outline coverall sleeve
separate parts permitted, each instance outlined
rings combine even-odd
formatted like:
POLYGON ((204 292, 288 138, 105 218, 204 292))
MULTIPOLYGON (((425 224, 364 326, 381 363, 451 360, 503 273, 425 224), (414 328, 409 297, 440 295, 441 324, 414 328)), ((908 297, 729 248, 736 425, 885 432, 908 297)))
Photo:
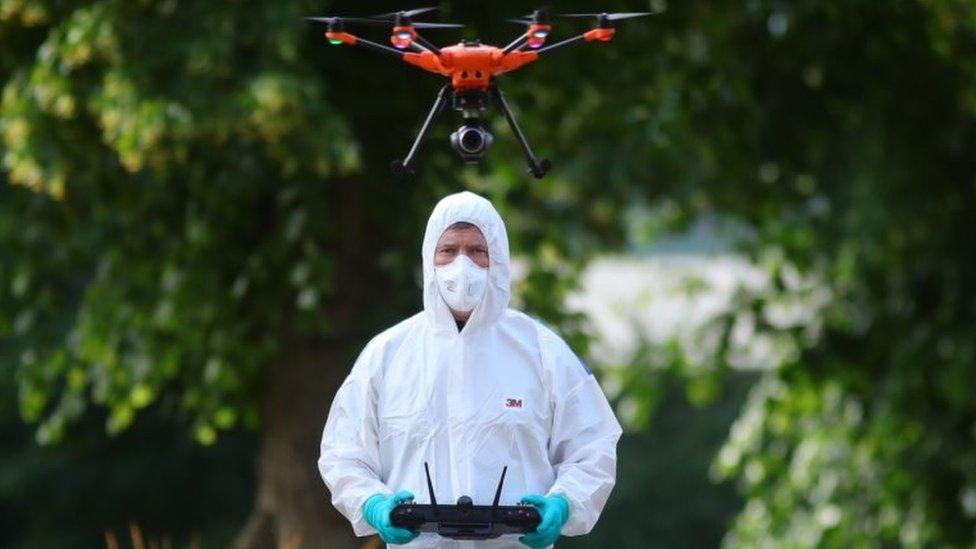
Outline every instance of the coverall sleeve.
POLYGON ((319 471, 332 496, 332 504, 350 521, 357 536, 365 536, 377 532, 363 519, 362 506, 366 499, 378 492, 389 496, 393 493, 380 479, 380 462, 378 441, 377 400, 373 377, 379 365, 374 363, 381 355, 371 342, 362 353, 348 376, 335 395, 324 429, 318 466, 319 471))
POLYGON ((561 533, 570 536, 587 534, 594 527, 615 484, 616 470, 616 446, 622 430, 596 379, 561 339, 553 333, 548 338, 548 353, 550 362, 553 418, 549 444, 549 459, 557 476, 547 495, 562 494, 570 503, 569 517, 561 533))

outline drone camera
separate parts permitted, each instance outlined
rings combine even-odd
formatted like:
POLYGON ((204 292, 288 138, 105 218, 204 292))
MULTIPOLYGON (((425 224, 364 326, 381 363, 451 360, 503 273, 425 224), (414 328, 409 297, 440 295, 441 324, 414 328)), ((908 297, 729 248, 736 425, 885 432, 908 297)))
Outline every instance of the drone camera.
POLYGON ((452 147, 461 157, 466 163, 478 163, 492 143, 493 137, 478 121, 468 121, 450 135, 450 142, 452 147))

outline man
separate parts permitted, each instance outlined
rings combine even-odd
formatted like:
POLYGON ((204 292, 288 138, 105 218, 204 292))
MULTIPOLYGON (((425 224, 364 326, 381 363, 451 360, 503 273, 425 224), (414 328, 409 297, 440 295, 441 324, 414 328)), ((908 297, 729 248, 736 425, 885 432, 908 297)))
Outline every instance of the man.
POLYGON ((616 444, 622 431, 596 380, 555 332, 522 313, 507 308, 510 294, 509 251, 505 225, 489 201, 466 191, 440 200, 428 221, 422 249, 424 310, 375 337, 365 347, 334 399, 324 431, 318 467, 336 508, 348 518, 359 537, 378 532, 386 543, 438 547, 473 547, 475 542, 454 541, 431 534, 420 534, 390 525, 389 515, 394 506, 418 495, 418 503, 429 503, 423 463, 429 463, 437 501, 453 503, 461 495, 469 495, 476 504, 490 504, 502 468, 508 466, 501 503, 509 505, 521 501, 538 507, 542 521, 534 533, 477 542, 479 547, 547 547, 561 535, 582 535, 592 530, 615 482, 616 444))

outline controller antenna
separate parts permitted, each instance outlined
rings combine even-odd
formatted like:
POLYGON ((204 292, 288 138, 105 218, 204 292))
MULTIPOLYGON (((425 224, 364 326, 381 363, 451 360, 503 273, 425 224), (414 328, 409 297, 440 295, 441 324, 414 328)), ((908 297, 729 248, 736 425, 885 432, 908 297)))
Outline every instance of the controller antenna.
POLYGON ((437 503, 429 471, 428 463, 424 462, 426 477, 427 484, 430 498, 430 502, 436 509, 437 503))
POLYGON ((493 507, 498 507, 505 477, 507 470, 507 466, 503 466, 503 471, 498 484, 493 502, 493 507))

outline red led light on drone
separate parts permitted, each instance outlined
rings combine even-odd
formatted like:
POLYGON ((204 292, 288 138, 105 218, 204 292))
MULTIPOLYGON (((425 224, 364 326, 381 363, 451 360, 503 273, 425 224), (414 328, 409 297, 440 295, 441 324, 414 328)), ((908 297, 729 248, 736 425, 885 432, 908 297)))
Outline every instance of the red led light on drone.
POLYGON ((540 24, 532 24, 526 32, 527 44, 530 48, 537 49, 541 47, 544 43, 549 34, 551 26, 540 24))
POLYGON ((410 47, 416 36, 416 32, 412 26, 397 26, 393 28, 391 36, 391 42, 397 49, 405 49, 410 47))

